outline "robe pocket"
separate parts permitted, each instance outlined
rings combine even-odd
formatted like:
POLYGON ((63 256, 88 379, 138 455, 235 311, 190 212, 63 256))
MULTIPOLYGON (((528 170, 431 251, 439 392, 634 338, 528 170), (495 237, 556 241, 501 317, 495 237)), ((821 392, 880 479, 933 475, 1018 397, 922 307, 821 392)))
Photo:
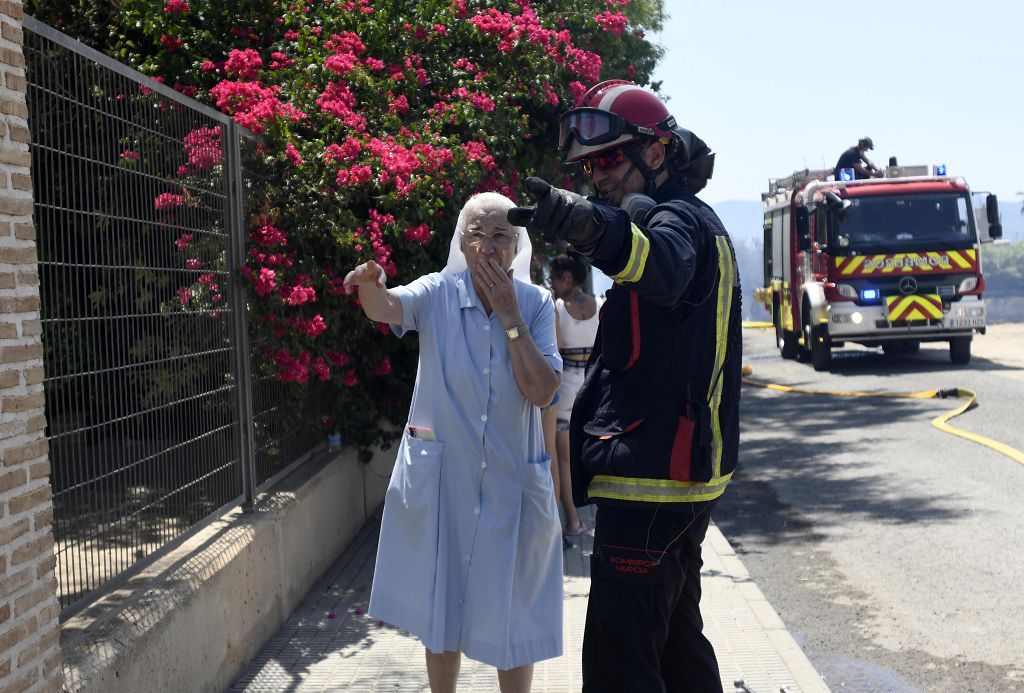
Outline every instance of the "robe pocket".
POLYGON ((401 504, 408 529, 417 534, 423 533, 422 539, 433 543, 436 539, 437 526, 440 504, 440 477, 445 443, 438 441, 427 441, 406 436, 400 450, 398 462, 401 466, 401 472, 398 476, 389 493, 390 499, 401 504))

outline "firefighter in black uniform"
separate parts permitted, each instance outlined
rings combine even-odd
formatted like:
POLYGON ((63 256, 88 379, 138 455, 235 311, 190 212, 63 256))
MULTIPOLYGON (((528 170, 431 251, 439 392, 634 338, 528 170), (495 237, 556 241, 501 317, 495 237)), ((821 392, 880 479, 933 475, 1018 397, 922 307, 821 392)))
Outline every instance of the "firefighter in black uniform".
POLYGON ((570 162, 581 162, 598 195, 588 199, 531 177, 525 184, 537 204, 508 211, 510 223, 530 225, 550 238, 562 238, 612 278, 585 381, 577 397, 570 422, 572 480, 576 505, 597 504, 591 588, 583 649, 584 692, 722 691, 716 655, 705 635, 699 607, 701 550, 712 508, 730 480, 737 463, 741 358, 740 288, 733 247, 715 211, 695 197, 711 176, 715 155, 698 136, 678 126, 657 95, 629 82, 614 80, 595 85, 561 120, 560 144, 570 162), (645 214, 627 213, 644 195, 650 208, 645 214))

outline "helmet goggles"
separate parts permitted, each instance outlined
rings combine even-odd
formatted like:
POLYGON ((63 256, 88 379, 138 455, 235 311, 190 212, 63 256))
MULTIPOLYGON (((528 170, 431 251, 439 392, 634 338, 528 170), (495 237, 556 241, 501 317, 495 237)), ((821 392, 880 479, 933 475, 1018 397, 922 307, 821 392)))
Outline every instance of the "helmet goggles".
POLYGON ((568 148, 573 138, 582 146, 592 146, 611 142, 623 135, 629 134, 653 136, 657 133, 651 128, 635 125, 614 113, 596 108, 576 108, 561 115, 558 144, 560 151, 568 148))

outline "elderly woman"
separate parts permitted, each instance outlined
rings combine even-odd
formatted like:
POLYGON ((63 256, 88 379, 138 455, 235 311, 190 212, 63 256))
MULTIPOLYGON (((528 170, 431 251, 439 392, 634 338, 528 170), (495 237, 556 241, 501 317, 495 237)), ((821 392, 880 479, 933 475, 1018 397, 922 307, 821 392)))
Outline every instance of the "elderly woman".
POLYGON ((416 635, 425 646, 429 682, 433 693, 454 692, 462 655, 496 667, 502 692, 530 691, 534 662, 562 654, 562 559, 559 521, 542 434, 540 408, 551 401, 560 383, 561 362, 556 343, 553 303, 548 292, 529 283, 530 241, 524 228, 510 226, 505 213, 515 205, 501 194, 485 193, 472 197, 460 213, 447 265, 442 272, 425 275, 405 286, 387 289, 383 270, 373 261, 358 266, 344 278, 347 292, 358 288, 361 305, 369 319, 389 323, 397 336, 416 329, 420 337, 419 365, 408 422, 387 492, 369 609, 371 615, 416 635))

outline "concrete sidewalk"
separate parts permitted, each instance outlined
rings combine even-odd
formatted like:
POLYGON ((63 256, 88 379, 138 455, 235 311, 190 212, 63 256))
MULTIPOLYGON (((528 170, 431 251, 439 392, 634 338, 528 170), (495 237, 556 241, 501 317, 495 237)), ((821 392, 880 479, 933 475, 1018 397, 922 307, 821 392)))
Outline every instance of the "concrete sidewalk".
MULTIPOLYGON (((366 614, 379 528, 379 510, 276 634, 228 690, 233 691, 331 691, 359 693, 380 692, 428 691, 423 649, 417 640, 404 632, 370 619, 366 614)), ((704 565, 702 609, 706 633, 716 648, 725 692, 733 692, 735 679, 743 679, 753 693, 809 693, 829 690, 752 580, 717 527, 712 524, 703 546, 704 565)), ((533 691, 569 693, 581 691, 580 657, 589 583, 589 557, 592 547, 592 531, 565 552, 564 611, 564 656, 536 664, 533 691)), ((497 678, 493 668, 463 658, 458 691, 498 691, 497 678)), ((593 507, 580 514, 592 529, 593 507)))

